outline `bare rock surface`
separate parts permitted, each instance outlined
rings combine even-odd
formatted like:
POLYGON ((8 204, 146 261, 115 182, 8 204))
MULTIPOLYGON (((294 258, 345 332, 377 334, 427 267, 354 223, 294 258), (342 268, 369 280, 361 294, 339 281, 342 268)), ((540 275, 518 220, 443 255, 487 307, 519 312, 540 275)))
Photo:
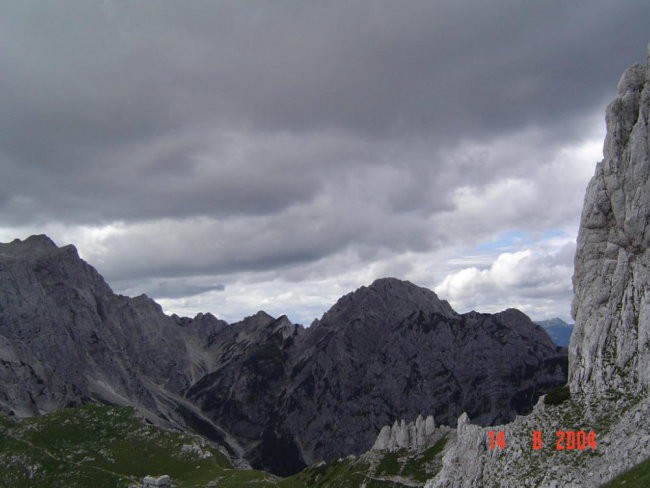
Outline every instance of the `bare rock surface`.
POLYGON ((430 415, 425 418, 419 414, 415 421, 407 424, 403 418, 400 422, 396 420, 391 427, 387 425, 382 428, 371 450, 395 452, 402 449, 406 449, 414 451, 419 451, 434 444, 437 439, 435 422, 433 416, 430 415))
POLYGON ((497 314, 466 313, 458 314, 432 292, 407 282, 391 278, 384 278, 343 297, 315 324, 306 331, 290 354, 290 377, 280 410, 286 412, 290 432, 299 442, 305 463, 339 458, 345 453, 359 454, 371 448, 381 427, 402 419, 412 423, 421 412, 430 412, 439 424, 454 425, 457 417, 465 410, 484 426, 513 419, 516 414, 528 412, 539 395, 564 382, 566 371, 566 350, 555 346, 545 332, 522 313, 513 309, 497 314))

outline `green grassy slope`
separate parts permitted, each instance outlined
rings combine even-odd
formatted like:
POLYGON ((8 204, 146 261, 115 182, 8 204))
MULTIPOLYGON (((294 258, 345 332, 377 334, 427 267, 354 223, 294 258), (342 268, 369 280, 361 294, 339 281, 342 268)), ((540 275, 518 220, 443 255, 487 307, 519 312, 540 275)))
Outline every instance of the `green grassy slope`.
POLYGON ((43 488, 125 488, 140 481, 146 475, 170 475, 177 488, 200 488, 214 480, 220 488, 252 487, 261 488, 355 488, 363 485, 367 488, 382 488, 421 485, 439 469, 441 452, 445 443, 445 438, 429 449, 416 455, 403 452, 384 454, 375 453, 366 458, 348 458, 330 463, 311 466, 294 476, 283 479, 264 472, 235 470, 223 454, 196 437, 161 429, 145 423, 132 408, 112 407, 101 405, 88 405, 77 408, 60 410, 51 414, 20 420, 0 416, 0 487, 29 488, 36 486, 43 488))
MULTIPOLYGON (((131 408, 118 408, 99 405, 88 405, 78 408, 60 410, 51 414, 19 421, 0 417, 0 472, 0 486, 20 488, 37 486, 50 487, 93 487, 100 488, 125 487, 147 475, 168 474, 177 482, 177 486, 185 488, 204 486, 209 480, 228 477, 230 473, 237 475, 239 471, 232 470, 227 457, 197 438, 164 430, 144 423, 131 408)), ((265 473, 253 473, 259 479, 266 478, 265 473)))
POLYGON ((624 473, 620 475, 610 482, 602 486, 602 488, 617 488, 621 487, 630 488, 645 488, 650 487, 650 458, 624 473))
POLYGON ((364 486, 368 488, 400 488, 410 486, 423 486, 425 482, 436 474, 441 467, 441 461, 442 451, 446 443, 446 437, 442 437, 435 445, 424 451, 417 453, 402 451, 391 453, 374 453, 357 459, 352 457, 325 464, 310 466, 300 473, 291 477, 278 482, 278 488, 346 488, 364 486))

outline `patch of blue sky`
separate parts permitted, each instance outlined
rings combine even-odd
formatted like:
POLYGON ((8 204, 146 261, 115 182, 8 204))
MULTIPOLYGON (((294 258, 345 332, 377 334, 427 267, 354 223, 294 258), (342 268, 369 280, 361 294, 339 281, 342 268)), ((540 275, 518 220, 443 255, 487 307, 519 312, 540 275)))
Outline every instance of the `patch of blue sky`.
POLYGON ((505 252, 519 249, 533 245, 537 243, 555 239, 567 237, 567 233, 563 230, 559 229, 546 229, 538 232, 515 230, 510 230, 500 233, 490 240, 481 243, 474 247, 474 251, 479 252, 501 251, 505 252))
POLYGON ((515 248, 519 248, 526 245, 532 244, 533 240, 529 237, 529 233, 517 230, 508 230, 510 231, 503 232, 499 234, 492 239, 488 241, 479 244, 474 248, 478 252, 486 252, 498 250, 501 251, 506 251, 515 248))
POLYGON ((542 241, 547 241, 555 239, 561 239, 565 238, 569 236, 568 232, 566 230, 558 229, 545 229, 540 232, 530 233, 533 239, 538 242, 542 241))

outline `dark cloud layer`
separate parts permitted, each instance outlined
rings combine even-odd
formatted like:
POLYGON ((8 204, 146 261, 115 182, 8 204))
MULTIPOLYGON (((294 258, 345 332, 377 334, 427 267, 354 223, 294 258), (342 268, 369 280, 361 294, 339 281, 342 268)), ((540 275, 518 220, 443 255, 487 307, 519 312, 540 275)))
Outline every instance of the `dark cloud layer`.
MULTIPOLYGON (((531 124, 550 125, 582 115, 611 94, 616 75, 643 51, 650 9, 645 2, 591 2, 588 7, 577 2, 408 2, 358 2, 306 4, 299 2, 191 2, 181 6, 176 2, 18 2, 3 6, 1 51, 3 107, 0 124, 3 173, 13 175, 5 184, 5 219, 21 209, 18 197, 51 199, 41 218, 51 218, 54 211, 70 221, 123 220, 224 211, 250 213, 270 212, 305 199, 318 190, 318 181, 332 176, 332 158, 340 164, 376 164, 378 156, 368 146, 379 140, 406 146, 414 135, 448 148, 460 137, 481 139, 531 124), (317 141, 333 132, 357 147, 342 156, 335 147, 314 147, 314 153, 261 146, 237 161, 241 148, 256 147, 257 140, 287 133, 317 141), (240 134, 240 141, 228 140, 227 133, 240 134), (114 203, 117 194, 124 204, 114 203)), ((22 218, 40 214, 28 205, 22 218)))
MULTIPOLYGON (((602 110, 624 68, 642 57, 648 38, 649 3, 642 1, 543 2, 485 1, 214 2, 38 1, 13 0, 0 5, 0 225, 4 229, 58 225, 65 227, 114 225, 123 230, 104 239, 95 257, 105 260, 107 273, 116 279, 262 271, 318 261, 338 253, 353 253, 370 263, 384 252, 426 252, 514 227, 561 227, 574 218, 572 206, 553 198, 550 205, 522 204, 527 213, 504 214, 498 206, 457 219, 454 213, 472 206, 471 195, 497 196, 505 188, 528 188, 558 192, 547 185, 558 151, 585 138, 585 123, 602 110)), ((170 298, 194 292, 179 285, 178 292, 158 290, 170 298)))

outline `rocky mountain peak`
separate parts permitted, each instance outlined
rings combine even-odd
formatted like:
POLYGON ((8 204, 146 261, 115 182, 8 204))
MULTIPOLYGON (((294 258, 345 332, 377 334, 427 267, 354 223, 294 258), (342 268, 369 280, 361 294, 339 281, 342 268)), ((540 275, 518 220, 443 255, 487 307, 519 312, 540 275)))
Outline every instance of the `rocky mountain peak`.
POLYGON ((181 317, 173 313, 171 317, 176 323, 182 327, 192 328, 199 331, 200 336, 208 339, 229 324, 228 323, 219 319, 209 312, 207 313, 198 313, 194 318, 181 317))
POLYGON ((168 426, 182 427, 202 416, 191 406, 186 406, 181 394, 196 378, 205 374, 214 360, 203 346, 207 332, 199 327, 183 327, 183 319, 176 320, 163 314, 161 306, 145 295, 133 298, 114 294, 98 272, 79 257, 74 245, 58 247, 47 236, 41 235, 0 245, 0 389, 0 412, 26 416, 49 412, 60 408, 90 401, 99 401, 137 406, 149 420, 168 426))
POLYGON ((377 294, 386 303, 387 307, 411 307, 411 309, 429 310, 433 310, 444 315, 455 316, 456 314, 446 300, 441 300, 434 292, 426 288, 418 286, 410 282, 391 277, 376 279, 367 289, 377 294))
POLYGON ((24 240, 16 239, 9 243, 0 243, 0 255, 9 256, 27 253, 32 254, 32 255, 59 249, 53 241, 46 234, 42 234, 38 235, 32 235, 24 240))
MULTIPOLYGON (((511 310, 495 315, 475 313, 460 315, 430 290, 393 278, 383 278, 344 296, 315 324, 306 331, 290 352, 290 385, 284 398, 290 429, 299 442, 306 463, 319 459, 333 459, 344 452, 361 453, 375 442, 374 433, 398 419, 413 419, 422 411, 430 412, 440 423, 450 425, 465 409, 481 423, 490 424, 502 422, 528 410, 538 395, 566 382, 566 352, 553 344, 545 333, 520 311, 511 310)), ((400 425, 385 428, 378 445, 392 448, 409 445, 425 445, 418 436, 417 419, 414 426, 400 425)))
POLYGON ((525 314, 519 310, 514 308, 510 308, 493 315, 497 320, 506 326, 537 343, 549 347, 553 347, 555 345, 548 334, 543 327, 535 323, 525 314))
POLYGON ((446 316, 452 317, 456 315, 448 302, 439 298, 432 290, 415 285, 411 282, 389 277, 376 280, 368 287, 382 297, 388 305, 395 306, 398 304, 401 306, 409 306, 414 309, 427 310, 431 310, 446 316))
POLYGON ((47 235, 43 234, 37 235, 32 235, 23 241, 19 239, 14 240, 13 243, 21 243, 22 245, 31 247, 32 249, 39 248, 51 248, 49 249, 57 248, 56 244, 47 235))
POLYGON ((295 333, 300 333, 304 332, 304 328, 298 325, 293 324, 286 315, 283 315, 274 321, 273 326, 274 333, 279 334, 284 339, 288 338, 295 333))
POLYGON ((650 316, 648 312, 650 273, 650 224, 650 151, 649 147, 650 71, 648 65, 635 64, 625 71, 618 84, 618 95, 608 107, 606 116, 607 128, 603 161, 599 163, 587 189, 577 244, 573 282, 575 294, 572 312, 576 322, 570 345, 570 384, 572 391, 593 394, 601 394, 613 390, 624 393, 648 387, 650 380, 650 316))
POLYGON ((259 311, 254 314, 246 317, 240 321, 232 324, 233 332, 249 336, 266 335, 270 332, 266 330, 271 327, 271 325, 275 323, 276 319, 264 311, 259 311))
POLYGON ((318 323, 323 324, 346 324, 356 322, 394 325, 402 321, 415 312, 422 312, 427 315, 438 314, 450 318, 458 316, 446 301, 440 299, 433 291, 396 278, 382 278, 376 280, 369 286, 364 286, 342 297, 323 317, 318 323))
POLYGON ((560 327, 564 327, 569 328, 573 325, 569 324, 559 317, 554 317, 549 319, 537 321, 535 323, 544 327, 554 327, 552 326, 560 327))
POLYGON ((251 326, 265 326, 269 324, 275 320, 272 316, 265 312, 260 310, 251 316, 244 317, 243 321, 251 326))
POLYGON ((39 235, 32 235, 24 240, 16 239, 9 243, 0 243, 0 256, 5 257, 24 257, 33 260, 41 259, 44 257, 48 259, 56 256, 57 261, 67 261, 67 264, 87 263, 80 260, 76 247, 71 244, 59 247, 44 233, 39 235))

